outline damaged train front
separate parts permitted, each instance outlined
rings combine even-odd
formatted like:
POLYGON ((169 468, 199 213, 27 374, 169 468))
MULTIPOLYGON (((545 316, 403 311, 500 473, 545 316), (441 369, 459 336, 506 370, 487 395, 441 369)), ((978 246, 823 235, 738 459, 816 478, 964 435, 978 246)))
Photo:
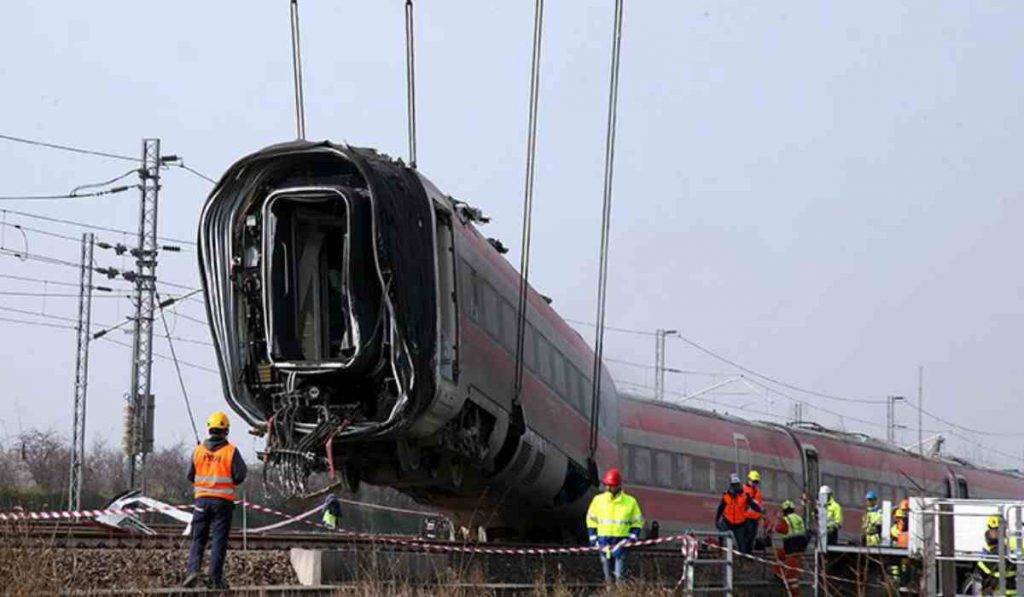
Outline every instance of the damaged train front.
POLYGON ((366 442, 360 458, 339 463, 353 486, 374 457, 373 445, 406 429, 433 394, 431 368, 434 346, 433 262, 422 257, 431 251, 429 202, 417 178, 403 165, 369 150, 319 143, 296 142, 268 148, 238 161, 221 179, 202 211, 199 234, 199 257, 208 313, 227 401, 258 433, 266 435, 265 468, 288 493, 305 493, 309 474, 335 468, 333 447, 339 443, 366 442))

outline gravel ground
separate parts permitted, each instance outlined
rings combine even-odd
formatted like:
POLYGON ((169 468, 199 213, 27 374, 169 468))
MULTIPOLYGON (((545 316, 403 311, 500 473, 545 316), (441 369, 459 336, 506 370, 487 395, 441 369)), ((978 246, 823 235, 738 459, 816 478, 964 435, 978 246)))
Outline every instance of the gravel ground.
MULTIPOLYGON (((178 586, 184 580, 187 550, 155 549, 140 550, 124 549, 29 549, 0 547, 0 587, 4 587, 3 592, 31 594, 68 590, 84 591, 106 589, 131 590, 178 586)), ((290 563, 287 551, 262 550, 245 552, 229 551, 225 569, 225 578, 234 585, 294 585, 298 582, 290 563)))

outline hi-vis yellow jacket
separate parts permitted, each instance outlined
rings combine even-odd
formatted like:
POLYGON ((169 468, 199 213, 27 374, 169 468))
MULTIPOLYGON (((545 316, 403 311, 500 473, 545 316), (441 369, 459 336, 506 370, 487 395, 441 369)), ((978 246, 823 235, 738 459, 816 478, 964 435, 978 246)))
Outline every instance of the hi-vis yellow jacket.
POLYGON ((594 497, 589 507, 586 520, 588 532, 592 539, 621 539, 627 537, 638 539, 644 523, 642 512, 636 499, 620 490, 618 494, 613 496, 611 492, 604 492, 594 497))

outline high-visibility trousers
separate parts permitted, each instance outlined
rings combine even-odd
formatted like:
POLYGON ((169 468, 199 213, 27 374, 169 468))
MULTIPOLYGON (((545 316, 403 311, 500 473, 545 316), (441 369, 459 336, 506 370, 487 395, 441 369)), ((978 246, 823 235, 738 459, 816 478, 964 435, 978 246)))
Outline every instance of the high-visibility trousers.
POLYGON ((786 555, 783 549, 777 547, 776 552, 776 558, 779 563, 773 566, 773 571, 781 580, 789 597, 800 597, 800 580, 801 574, 799 569, 802 563, 802 554, 798 553, 790 554, 786 555))

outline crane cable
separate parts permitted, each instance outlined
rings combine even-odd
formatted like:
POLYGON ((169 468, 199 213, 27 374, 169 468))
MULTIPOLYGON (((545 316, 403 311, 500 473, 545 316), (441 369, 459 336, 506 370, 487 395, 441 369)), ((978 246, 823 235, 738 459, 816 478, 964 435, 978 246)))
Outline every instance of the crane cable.
POLYGON ((415 77, 414 33, 413 10, 413 0, 406 0, 405 7, 406 58, 407 92, 408 133, 409 153, 409 165, 414 171, 417 167, 416 138, 415 77))
POLYGON ((623 10, 623 0, 616 0, 612 46, 604 170, 603 202, 597 301, 597 309, 590 422, 590 431, 588 457, 588 471, 594 484, 597 484, 597 466, 595 457, 598 443, 603 345, 605 326, 607 287, 607 279, 614 157, 615 136, 617 117, 618 88, 623 10))
POLYGON ((520 434, 526 429, 520 401, 523 385, 527 300, 529 283, 530 249, 532 232, 532 216, 538 112, 540 65, 543 19, 543 0, 535 0, 535 7, 530 87, 526 167, 524 189, 519 290, 518 294, 515 363, 515 372, 512 402, 512 424, 520 434))

